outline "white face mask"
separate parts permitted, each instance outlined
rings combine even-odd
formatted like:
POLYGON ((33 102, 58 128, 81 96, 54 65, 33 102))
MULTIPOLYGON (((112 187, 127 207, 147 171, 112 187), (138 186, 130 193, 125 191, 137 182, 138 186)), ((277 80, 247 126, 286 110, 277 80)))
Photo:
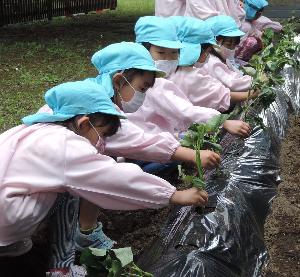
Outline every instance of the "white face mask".
POLYGON ((127 102, 123 100, 121 95, 118 91, 118 93, 121 99, 121 103, 123 111, 126 113, 132 113, 138 110, 142 105, 144 101, 146 96, 145 93, 143 93, 134 89, 134 87, 129 83, 127 79, 123 76, 128 85, 133 89, 134 93, 134 95, 131 100, 127 102))
POLYGON ((194 66, 198 68, 200 68, 204 66, 208 61, 210 56, 210 55, 209 53, 206 57, 205 61, 203 62, 196 62, 194 66))
POLYGON ((229 59, 234 59, 235 51, 235 49, 232 50, 225 47, 226 46, 221 45, 220 47, 216 47, 214 48, 215 50, 224 60, 229 59))
POLYGON ((98 136, 98 140, 95 146, 98 151, 98 153, 102 154, 105 152, 105 148, 106 144, 105 141, 100 135, 96 129, 91 122, 89 122, 92 128, 93 128, 97 135, 98 136))
POLYGON ((155 63, 155 67, 162 71, 164 71, 166 74, 165 78, 166 77, 170 76, 171 74, 175 72, 178 66, 178 60, 156 60, 155 63))

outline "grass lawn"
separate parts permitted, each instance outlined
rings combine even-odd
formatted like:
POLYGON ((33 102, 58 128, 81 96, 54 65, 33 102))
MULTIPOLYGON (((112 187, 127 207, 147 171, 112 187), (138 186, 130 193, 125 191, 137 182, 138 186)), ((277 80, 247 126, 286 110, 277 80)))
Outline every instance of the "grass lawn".
POLYGON ((12 25, 0 28, 0 132, 19 124, 22 117, 35 111, 44 104, 43 95, 46 90, 55 85, 66 81, 83 79, 87 77, 96 76, 97 72, 90 62, 91 55, 101 48, 113 42, 130 41, 134 39, 133 28, 137 18, 141 16, 154 14, 154 0, 118 0, 118 8, 114 11, 106 11, 101 14, 91 14, 87 16, 80 16, 73 18, 54 18, 51 22, 43 21, 32 23, 12 25))

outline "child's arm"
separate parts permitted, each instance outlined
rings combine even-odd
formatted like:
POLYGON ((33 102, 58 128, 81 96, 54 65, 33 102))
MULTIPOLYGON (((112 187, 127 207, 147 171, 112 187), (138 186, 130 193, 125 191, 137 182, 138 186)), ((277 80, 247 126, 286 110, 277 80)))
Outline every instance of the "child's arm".
POLYGON ((235 70, 230 69, 227 63, 223 63, 219 58, 213 55, 211 55, 209 59, 207 64, 204 65, 201 69, 203 72, 214 78, 218 80, 227 88, 231 91, 240 92, 249 90, 251 86, 252 81, 252 77, 248 75, 243 75, 240 73, 233 71, 235 70))
MULTIPOLYGON (((201 150, 200 153, 201 164, 203 168, 208 169, 210 169, 216 167, 220 162, 220 156, 216 153, 212 151, 208 150, 201 150)), ((174 154, 173 153, 172 160, 175 161, 179 161, 190 162, 196 164, 196 152, 195 150, 183 147, 178 147, 174 154)))
POLYGON ((248 99, 253 99, 257 97, 259 93, 258 91, 250 91, 250 93, 247 91, 243 92, 232 92, 230 93, 231 99, 232 102, 235 103, 243 102, 247 100, 248 99))
MULTIPOLYGON (((106 147, 105 154, 112 156, 120 156, 128 158, 153 162, 158 162, 162 163, 174 161, 190 162, 196 164, 195 157, 195 151, 191 149, 180 146, 180 144, 176 138, 171 134, 167 132, 163 132, 155 134, 149 134, 129 120, 122 120, 122 126, 115 135, 106 139, 106 147)), ((204 168, 211 168, 216 166, 219 162, 219 155, 211 151, 204 151, 201 157, 202 164, 204 168)))
POLYGON ((147 208, 159 208, 167 205, 173 203, 184 205, 204 205, 206 202, 205 192, 198 193, 196 189, 184 191, 177 193, 176 188, 166 181, 156 176, 143 172, 137 165, 128 163, 117 163, 110 157, 98 154, 93 148, 77 140, 67 142, 66 156, 65 177, 62 189, 79 196, 94 204, 106 209, 123 210, 131 210, 147 208))
POLYGON ((195 106, 210 108, 220 111, 225 111, 229 109, 230 103, 230 90, 226 87, 217 79, 207 73, 204 69, 205 64, 203 68, 189 67, 182 67, 177 70, 176 73, 172 74, 168 79, 177 85, 180 89, 187 97, 191 103, 195 106))
POLYGON ((211 108, 201 107, 193 105, 187 97, 179 87, 174 83, 168 80, 157 78, 154 87, 149 89, 147 92, 147 96, 145 102, 147 101, 147 107, 143 105, 141 110, 143 111, 145 119, 158 118, 162 118, 164 119, 173 126, 174 130, 181 131, 186 131, 191 124, 195 122, 200 123, 206 122, 213 117, 220 114, 218 111, 211 108))

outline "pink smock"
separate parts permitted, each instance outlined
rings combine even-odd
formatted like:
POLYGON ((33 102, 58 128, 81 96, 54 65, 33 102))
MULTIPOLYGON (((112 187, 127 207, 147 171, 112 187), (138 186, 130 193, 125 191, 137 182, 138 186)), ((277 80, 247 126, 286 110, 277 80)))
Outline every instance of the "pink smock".
POLYGON ((31 126, 21 125, 11 129, 0 135, 0 149, 1 153, 0 174, 0 246, 5 246, 30 237, 38 225, 45 217, 54 203, 58 193, 67 192, 85 199, 105 209, 126 210, 132 210, 144 208, 159 208, 168 204, 170 198, 176 189, 166 181, 153 175, 145 173, 136 165, 128 163, 117 163, 110 157, 99 154, 93 145, 85 138, 78 135, 64 127, 53 124, 35 124, 31 126))
POLYGON ((240 27, 245 18, 245 13, 244 9, 240 5, 239 0, 200 0, 202 1, 196 0, 186 0, 186 9, 185 16, 191 16, 196 17, 204 20, 210 17, 220 15, 227 15, 233 17, 238 25, 240 27))
POLYGON ((211 54, 209 58, 207 63, 203 65, 200 69, 204 74, 207 74, 211 76, 219 81, 226 87, 231 91, 237 92, 241 91, 247 91, 250 89, 252 82, 252 77, 248 75, 242 75, 242 73, 239 73, 232 70, 224 63, 217 57, 215 55, 211 54))
POLYGON ((242 25, 241 30, 247 34, 243 37, 243 41, 244 40, 249 36, 255 36, 261 38, 263 30, 269 28, 271 28, 273 31, 278 32, 282 30, 282 25, 278 22, 273 21, 268 18, 264 16, 260 16, 257 20, 251 21, 244 21, 242 25))
POLYGON ((222 112, 227 110, 230 105, 230 90, 224 86, 221 82, 204 72, 201 72, 202 69, 191 66, 186 67, 179 67, 176 72, 171 75, 168 79, 175 83, 186 95, 193 105, 201 107, 211 108, 222 112))
POLYGON ((161 132, 160 130, 154 131, 155 126, 150 127, 151 123, 141 122, 144 123, 140 125, 140 119, 135 123, 135 117, 131 114, 127 114, 127 120, 121 120, 122 125, 116 134, 106 139, 106 145, 105 154, 112 156, 120 156, 132 159, 155 162, 164 163, 170 162, 173 155, 180 145, 176 138, 171 134, 167 132, 161 132))
POLYGON ((183 16, 185 12, 186 2, 186 0, 155 0, 155 15, 158 16, 166 17, 173 16, 183 16))
POLYGON ((153 87, 147 90, 145 100, 142 106, 134 113, 130 114, 126 114, 129 120, 133 122, 140 127, 152 133, 164 132, 168 132, 175 135, 177 132, 186 131, 191 124, 205 122, 214 116, 220 114, 218 111, 210 108, 201 107, 193 105, 182 90, 172 81, 161 78, 157 78, 153 87))
POLYGON ((210 17, 219 15, 222 14, 218 11, 214 0, 200 0, 202 1, 196 0, 186 0, 186 10, 185 15, 195 17, 204 20, 210 17))
POLYGON ((254 27, 261 31, 265 30, 263 29, 271 28, 272 30, 276 32, 280 32, 282 30, 282 26, 279 22, 273 21, 267 17, 263 16, 260 16, 257 20, 253 21, 252 20, 252 25, 253 23, 254 27))

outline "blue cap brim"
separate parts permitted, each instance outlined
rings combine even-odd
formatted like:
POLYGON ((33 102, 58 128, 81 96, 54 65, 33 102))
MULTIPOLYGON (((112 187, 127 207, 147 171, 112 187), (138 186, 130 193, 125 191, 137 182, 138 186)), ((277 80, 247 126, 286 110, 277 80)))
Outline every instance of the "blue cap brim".
POLYGON ((165 72, 160 70, 154 66, 146 65, 138 66, 140 65, 134 65, 133 68, 145 70, 154 72, 157 75, 155 76, 159 78, 161 77, 165 77, 166 75, 166 73, 165 72))
POLYGON ((245 33, 239 30, 235 30, 233 31, 228 31, 220 33, 220 35, 227 37, 240 37, 245 35, 245 33))
POLYGON ((210 39, 202 41, 201 40, 201 44, 207 43, 208 44, 214 45, 218 45, 216 39, 214 38, 215 39, 210 39))
POLYGON ((184 48, 180 49, 179 62, 179 66, 189 66, 195 64, 198 60, 200 56, 201 52, 201 45, 199 44, 195 44, 186 42, 182 42, 182 43, 184 46, 184 48))
POLYGON ((180 49, 184 47, 182 43, 179 41, 164 40, 160 40, 158 41, 147 41, 150 43, 154 45, 166 48, 173 49, 180 49))

